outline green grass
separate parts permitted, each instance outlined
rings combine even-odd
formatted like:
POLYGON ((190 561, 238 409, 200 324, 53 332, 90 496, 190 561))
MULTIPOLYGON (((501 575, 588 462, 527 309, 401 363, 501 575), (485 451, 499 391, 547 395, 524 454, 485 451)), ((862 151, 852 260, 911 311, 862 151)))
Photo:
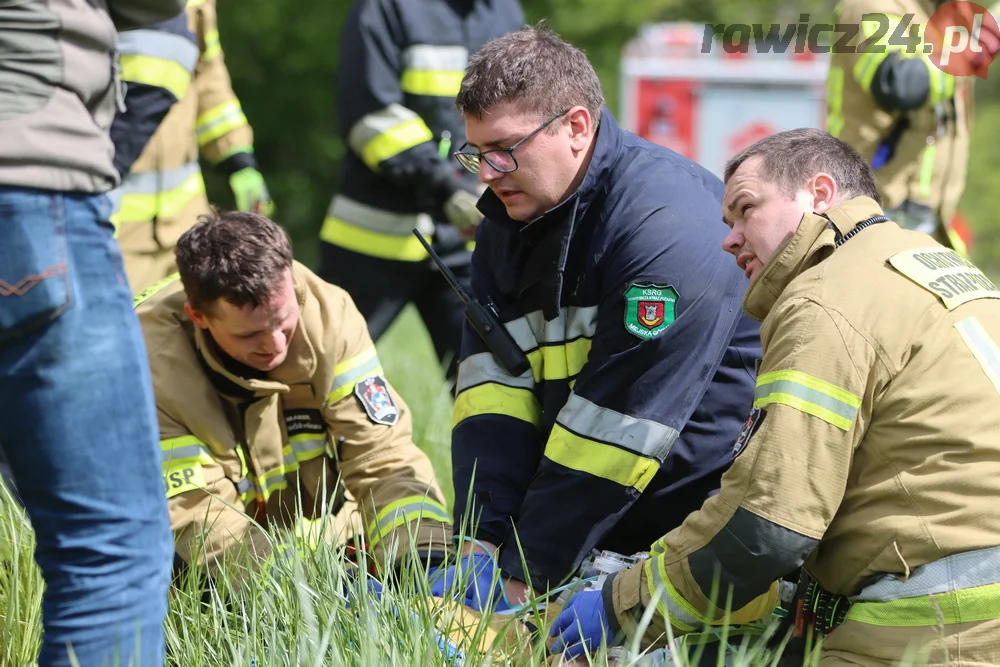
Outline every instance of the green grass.
MULTIPOLYGON (((168 649, 168 664, 177 667, 278 666, 463 665, 442 649, 442 636, 451 637, 452 646, 460 643, 466 665, 497 664, 540 665, 545 662, 544 643, 537 638, 512 645, 480 643, 490 631, 491 618, 479 617, 469 625, 459 626, 454 611, 428 595, 426 577, 415 571, 387 587, 381 599, 375 599, 354 577, 341 548, 305 548, 284 531, 273 538, 285 546, 242 586, 233 574, 239 559, 227 564, 210 593, 204 594, 196 577, 188 576, 171 593, 169 614, 165 627, 168 649)), ((413 411, 416 443, 429 455, 450 505, 452 501, 449 450, 452 400, 423 325, 415 313, 408 309, 377 344, 386 374, 413 411)), ((4 493, 0 493, 0 666, 22 667, 33 664, 41 633, 40 606, 43 583, 32 559, 33 535, 23 513, 4 493)), ((744 649, 734 665, 769 664, 759 649, 744 649)), ((605 652, 592 656, 594 665, 609 664, 605 652)), ((542 620, 535 609, 523 613, 538 626, 542 620)))

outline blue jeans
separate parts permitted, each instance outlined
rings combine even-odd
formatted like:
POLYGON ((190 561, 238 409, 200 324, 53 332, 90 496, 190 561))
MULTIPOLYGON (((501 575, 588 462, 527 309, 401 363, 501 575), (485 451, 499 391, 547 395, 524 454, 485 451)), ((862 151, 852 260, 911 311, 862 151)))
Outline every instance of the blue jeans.
POLYGON ((108 197, 0 186, 0 443, 37 536, 36 558, 47 586, 43 598, 44 632, 39 667, 70 666, 68 645, 81 667, 127 666, 160 667, 165 659, 163 630, 173 549, 163 485, 154 400, 145 347, 110 222, 108 197))

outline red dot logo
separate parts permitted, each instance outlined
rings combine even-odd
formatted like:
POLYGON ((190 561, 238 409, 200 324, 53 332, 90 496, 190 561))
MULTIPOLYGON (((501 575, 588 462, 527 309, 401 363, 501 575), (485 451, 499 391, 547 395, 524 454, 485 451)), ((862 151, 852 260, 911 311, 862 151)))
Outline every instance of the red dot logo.
POLYGON ((993 61, 1000 47, 1000 28, 995 17, 985 8, 974 2, 960 0, 943 5, 930 17, 924 36, 923 49, 933 64, 945 73, 957 76, 967 76, 974 75, 986 80, 988 67, 993 61))

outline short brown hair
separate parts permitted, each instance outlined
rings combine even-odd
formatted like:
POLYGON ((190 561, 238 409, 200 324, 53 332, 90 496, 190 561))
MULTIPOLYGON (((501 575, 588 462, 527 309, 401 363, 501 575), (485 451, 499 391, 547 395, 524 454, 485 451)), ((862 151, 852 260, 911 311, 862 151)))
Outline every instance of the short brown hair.
POLYGON ((292 266, 293 256, 291 244, 284 229, 266 217, 255 213, 234 211, 221 213, 214 209, 212 213, 199 216, 199 222, 180 237, 176 247, 176 261, 188 302, 196 310, 210 315, 217 300, 221 298, 238 307, 250 305, 255 308, 264 304, 273 296, 285 271, 292 266))
POLYGON ((594 68, 582 51, 564 41, 542 22, 491 40, 471 57, 455 104, 462 115, 482 119, 484 113, 500 103, 513 103, 524 112, 542 117, 550 117, 579 105, 586 106, 597 125, 605 103, 599 79, 594 68))
POLYGON ((830 174, 845 197, 866 196, 872 198, 882 207, 882 200, 877 190, 874 175, 870 166, 853 147, 828 133, 814 128, 801 128, 773 134, 758 141, 731 159, 725 167, 724 182, 728 182, 737 169, 747 160, 756 156, 762 156, 763 176, 769 180, 774 181, 783 195, 792 196, 810 178, 821 171, 830 174))

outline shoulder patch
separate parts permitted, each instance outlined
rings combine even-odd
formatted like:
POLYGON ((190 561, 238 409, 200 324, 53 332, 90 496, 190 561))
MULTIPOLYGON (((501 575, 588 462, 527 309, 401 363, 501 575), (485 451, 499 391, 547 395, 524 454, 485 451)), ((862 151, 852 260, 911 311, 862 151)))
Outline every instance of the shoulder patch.
POLYGON ((734 459, 741 454, 749 442, 756 433, 766 416, 766 409, 754 407, 751 410, 743 425, 739 436, 733 448, 733 457, 734 459))
POLYGON ((953 250, 939 247, 910 249, 898 253, 887 259, 894 269, 937 297, 949 311, 969 301, 985 298, 1000 298, 1000 289, 975 265, 953 250))
POLYGON ((628 332, 642 339, 650 339, 669 327, 676 320, 676 305, 679 295, 672 286, 634 283, 624 292, 625 306, 624 324, 628 332))
POLYGON ((397 422, 399 415, 399 410, 393 401, 386 382, 381 376, 373 375, 367 377, 356 383, 354 392, 371 421, 375 423, 391 426, 397 422))

